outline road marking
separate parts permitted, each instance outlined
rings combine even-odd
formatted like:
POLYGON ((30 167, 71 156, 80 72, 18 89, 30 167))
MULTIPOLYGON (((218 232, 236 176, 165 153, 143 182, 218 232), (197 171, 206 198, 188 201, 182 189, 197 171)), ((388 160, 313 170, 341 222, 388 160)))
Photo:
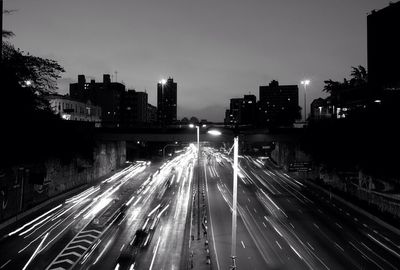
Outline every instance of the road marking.
POLYGON ((296 251, 294 247, 289 244, 290 248, 294 251, 299 258, 303 259, 300 254, 296 251))
POLYGON ((369 234, 367 234, 369 237, 379 244, 385 248, 389 251, 393 253, 395 255, 400 258, 400 255, 396 252, 384 244, 382 243, 378 240, 369 234))
POLYGON ((313 251, 315 250, 312 245, 308 242, 307 243, 313 251))
POLYGON ((10 258, 9 260, 0 267, 1 270, 3 268, 12 261, 10 258))
POLYGON ((383 258, 379 255, 366 245, 362 242, 361 243, 362 245, 371 252, 377 257, 384 261, 385 262, 389 265, 394 269, 398 269, 397 268, 385 259, 383 258))
POLYGON ((282 250, 282 248, 279 243, 278 241, 275 241, 279 248, 282 250))
POLYGON ((351 245, 358 251, 362 254, 365 259, 369 260, 379 267, 379 268, 383 270, 384 269, 373 260, 359 249, 351 242, 349 240, 349 244, 351 245))
POLYGON ((341 225, 336 222, 335 221, 336 226, 337 226, 341 229, 343 229, 341 225))
POLYGON ((241 243, 244 249, 245 247, 246 249, 244 242, 242 240, 241 243))
POLYGON ((315 223, 313 223, 314 226, 318 229, 319 229, 319 226, 315 223))
POLYGON ((40 242, 38 246, 28 261, 23 268, 23 270, 25 270, 33 259, 35 258, 44 242, 47 237, 48 237, 49 233, 47 233, 43 238, 41 242, 40 242))
POLYGON ((265 223, 263 221, 262 223, 266 229, 266 227, 267 227, 265 223))
MULTIPOLYGON (((211 231, 214 250, 217 264, 217 268, 218 270, 220 269, 218 257, 217 250, 215 243, 215 241, 213 227, 212 215, 210 209, 209 196, 207 196, 207 204, 210 220, 211 231)), ((209 193, 207 177, 207 176, 205 173, 205 181, 207 194, 209 193)), ((206 173, 206 167, 206 166, 204 163, 204 169, 206 173)))
POLYGON ((157 254, 158 249, 161 238, 161 236, 159 236, 156 246, 154 249, 154 254, 152 258, 151 264, 149 268, 149 270, 151 270, 153 266, 155 258, 157 254))
POLYGON ((340 245, 335 242, 333 243, 341 250, 342 250, 343 253, 344 251, 344 250, 340 245))

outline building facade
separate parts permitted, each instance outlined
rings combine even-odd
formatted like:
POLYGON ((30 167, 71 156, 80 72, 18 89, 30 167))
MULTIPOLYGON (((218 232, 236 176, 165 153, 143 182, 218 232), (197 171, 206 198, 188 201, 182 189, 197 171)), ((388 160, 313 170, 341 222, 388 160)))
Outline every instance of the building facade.
POLYGON ((148 96, 146 92, 138 92, 134 90, 127 90, 123 95, 121 101, 121 126, 126 127, 133 127, 139 124, 139 125, 147 122, 147 112, 148 96))
POLYGON ((50 104, 50 106, 54 113, 60 116, 62 119, 67 120, 80 121, 95 122, 96 126, 100 126, 101 122, 101 107, 93 105, 90 101, 86 102, 86 103, 74 100, 70 96, 54 95, 49 95, 47 98, 50 104))
POLYGON ((270 126, 289 125, 293 124, 297 116, 299 108, 298 87, 297 85, 279 85, 278 81, 273 80, 268 86, 259 86, 259 93, 260 99, 258 103, 258 124, 261 126, 270 126))
POLYGON ((121 120, 121 101, 125 91, 125 87, 123 84, 116 82, 111 82, 110 74, 103 74, 103 82, 95 82, 95 80, 91 80, 88 84, 84 75, 78 75, 78 82, 70 84, 70 95, 72 99, 82 102, 86 102, 90 101, 91 103, 101 107, 102 109, 102 125, 109 127, 119 127, 121 120))
POLYGON ((177 83, 170 77, 167 81, 163 80, 157 84, 157 118, 159 123, 164 125, 167 124, 172 124, 176 122, 177 118, 177 83))
POLYGON ((151 125, 153 125, 157 123, 157 107, 152 105, 148 103, 147 106, 147 118, 146 122, 151 125))
POLYGON ((256 96, 254 95, 248 94, 250 95, 244 95, 244 97, 242 103, 241 120, 241 124, 244 125, 255 125, 257 121, 256 122, 257 116, 257 103, 256 96))
POLYGON ((367 33, 368 75, 369 84, 373 87, 375 92, 379 92, 383 90, 394 91, 400 91, 400 69, 398 68, 400 64, 399 34, 400 24, 400 2, 396 2, 378 11, 372 11, 367 17, 367 33))

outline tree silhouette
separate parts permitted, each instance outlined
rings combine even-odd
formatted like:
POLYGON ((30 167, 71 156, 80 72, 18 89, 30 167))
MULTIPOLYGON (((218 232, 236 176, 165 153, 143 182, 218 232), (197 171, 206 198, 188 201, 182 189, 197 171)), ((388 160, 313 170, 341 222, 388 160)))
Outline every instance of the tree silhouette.
POLYGON ((367 84, 368 80, 368 76, 367 71, 363 66, 359 65, 358 67, 352 67, 351 76, 350 80, 349 80, 345 78, 344 77, 343 82, 335 81, 331 80, 333 79, 326 80, 324 81, 325 85, 324 86, 323 91, 331 95, 332 96, 334 96, 340 93, 340 91, 353 88, 361 87, 365 87, 367 84))

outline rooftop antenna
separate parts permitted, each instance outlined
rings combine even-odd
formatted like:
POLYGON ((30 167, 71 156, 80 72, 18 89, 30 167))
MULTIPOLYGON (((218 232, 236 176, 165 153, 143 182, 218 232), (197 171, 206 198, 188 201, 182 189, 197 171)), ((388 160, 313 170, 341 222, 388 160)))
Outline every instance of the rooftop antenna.
POLYGON ((119 82, 117 80, 117 77, 118 71, 113 72, 115 73, 115 82, 119 82))

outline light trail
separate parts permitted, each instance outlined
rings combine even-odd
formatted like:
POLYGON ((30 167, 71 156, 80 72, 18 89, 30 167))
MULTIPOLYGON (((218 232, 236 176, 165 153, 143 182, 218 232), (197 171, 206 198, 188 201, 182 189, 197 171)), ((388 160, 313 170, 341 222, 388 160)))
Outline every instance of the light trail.
POLYGON ((15 234, 22 230, 33 223, 50 213, 53 212, 62 206, 62 204, 59 205, 43 214, 42 215, 27 223, 21 227, 14 231, 8 234, 10 236, 15 234))
POLYGON ((149 269, 150 270, 152 270, 156 255, 157 255, 157 253, 160 242, 161 237, 159 237, 155 248, 154 247, 154 252, 151 263, 149 269))
POLYGON ((28 261, 25 265, 22 270, 26 270, 26 269, 31 262, 36 256, 37 255, 39 250, 43 244, 43 243, 49 234, 47 233, 43 238, 41 242, 40 242, 38 246, 28 261))

